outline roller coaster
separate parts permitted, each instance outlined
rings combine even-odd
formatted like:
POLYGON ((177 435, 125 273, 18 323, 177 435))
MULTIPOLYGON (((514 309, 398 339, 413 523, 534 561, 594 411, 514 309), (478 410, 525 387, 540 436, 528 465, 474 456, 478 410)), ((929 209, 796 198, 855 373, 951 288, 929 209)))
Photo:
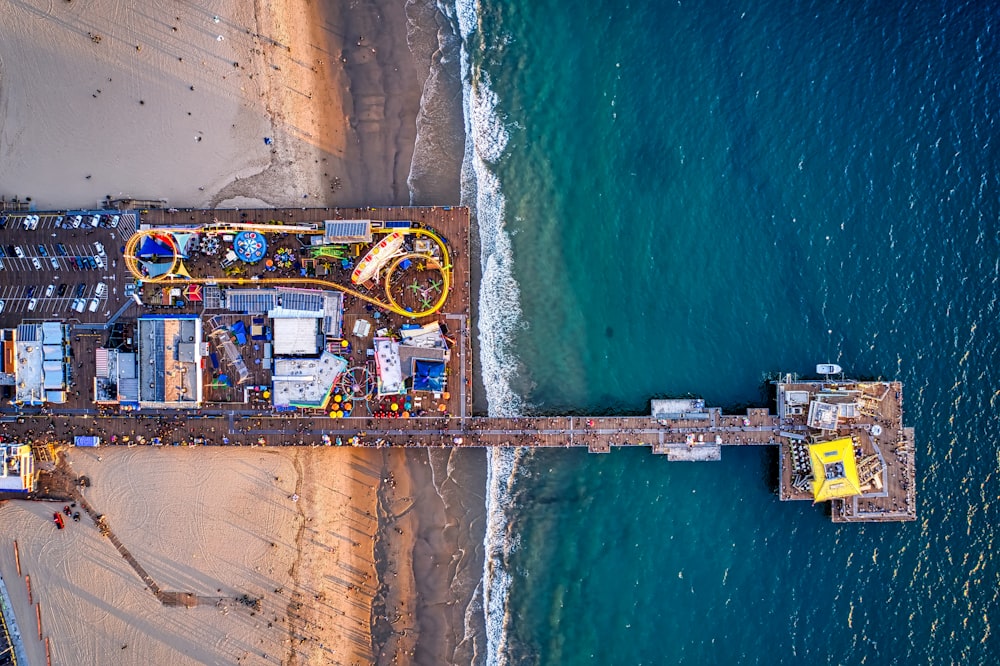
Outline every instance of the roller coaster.
POLYGON ((193 283, 250 287, 269 286, 314 286, 326 289, 334 289, 380 308, 410 319, 417 319, 429 316, 439 311, 444 305, 450 292, 452 273, 452 267, 447 245, 436 233, 424 228, 386 229, 372 229, 373 233, 387 235, 398 233, 407 236, 427 238, 439 248, 440 258, 430 253, 403 250, 389 258, 384 272, 381 268, 375 276, 375 282, 381 280, 385 293, 385 301, 347 286, 327 280, 309 277, 206 277, 190 275, 183 263, 185 251, 178 246, 175 235, 212 235, 237 234, 243 231, 255 231, 265 234, 322 235, 324 229, 309 225, 261 224, 257 223, 225 223, 216 221, 202 226, 160 227, 139 230, 127 240, 124 250, 124 262, 130 273, 144 283, 181 286, 193 283), (440 274, 441 286, 438 298, 419 310, 403 307, 392 293, 393 276, 408 259, 440 274), (138 253, 145 239, 154 239, 169 248, 170 256, 162 255, 171 262, 163 273, 149 276, 141 268, 138 253))

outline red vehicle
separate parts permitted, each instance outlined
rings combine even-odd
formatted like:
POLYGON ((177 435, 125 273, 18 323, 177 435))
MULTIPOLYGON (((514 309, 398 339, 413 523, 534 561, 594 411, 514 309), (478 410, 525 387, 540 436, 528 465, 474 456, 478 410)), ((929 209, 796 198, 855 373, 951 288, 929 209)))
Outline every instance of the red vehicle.
POLYGON ((58 529, 64 529, 64 523, 63 518, 61 514, 56 511, 53 515, 53 519, 58 529))

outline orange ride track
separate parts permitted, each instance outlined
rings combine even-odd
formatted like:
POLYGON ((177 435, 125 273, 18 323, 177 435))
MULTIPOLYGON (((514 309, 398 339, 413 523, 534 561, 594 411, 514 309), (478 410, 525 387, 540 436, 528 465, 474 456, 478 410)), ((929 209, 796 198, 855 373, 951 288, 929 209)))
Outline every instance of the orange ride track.
POLYGON ((321 279, 304 277, 288 278, 176 277, 176 272, 181 263, 177 248, 171 239, 171 246, 174 252, 170 269, 162 275, 154 277, 143 276, 135 252, 140 242, 147 237, 177 233, 220 234, 252 230, 266 234, 285 233, 320 235, 324 231, 309 227, 289 225, 229 224, 218 223, 196 227, 160 227, 136 231, 125 244, 124 261, 130 273, 140 282, 170 285, 200 284, 246 286, 274 285, 299 286, 308 285, 337 290, 384 309, 408 318, 415 319, 432 315, 442 308, 450 293, 452 265, 446 244, 434 233, 423 228, 380 230, 374 232, 387 234, 393 231, 410 235, 427 237, 437 244, 441 253, 441 260, 425 254, 410 252, 397 257, 389 266, 382 278, 387 301, 383 301, 340 284, 321 279), (426 261, 428 266, 440 273, 442 281, 440 297, 428 308, 420 311, 410 311, 400 307, 391 292, 392 276, 405 259, 426 261))

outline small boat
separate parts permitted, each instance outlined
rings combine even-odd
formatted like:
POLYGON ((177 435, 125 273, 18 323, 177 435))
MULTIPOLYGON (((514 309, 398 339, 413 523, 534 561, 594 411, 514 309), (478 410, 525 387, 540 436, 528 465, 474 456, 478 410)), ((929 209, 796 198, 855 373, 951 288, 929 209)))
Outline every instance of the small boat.
POLYGON ((816 369, 817 374, 822 375, 833 375, 842 373, 842 369, 840 365, 829 363, 824 364, 817 364, 816 369))

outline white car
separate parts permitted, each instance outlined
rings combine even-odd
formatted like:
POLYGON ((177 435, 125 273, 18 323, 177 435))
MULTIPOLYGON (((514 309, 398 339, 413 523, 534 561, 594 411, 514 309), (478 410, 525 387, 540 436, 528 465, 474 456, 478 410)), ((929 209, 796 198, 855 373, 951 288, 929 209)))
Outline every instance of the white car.
POLYGON ((2 313, 5 305, 5 302, 2 300, 0 300, 0 313, 2 313))
POLYGON ((110 226, 113 230, 115 227, 116 229, 119 224, 120 220, 120 215, 117 215, 117 214, 112 216, 110 226))
POLYGON ((106 264, 101 256, 94 256, 94 260, 98 267, 98 268, 102 269, 106 268, 106 264))
POLYGON ((32 257, 31 259, 32 263, 37 270, 41 270, 42 266, 40 260, 36 257, 32 257))
POLYGON ((73 309, 79 313, 83 312, 86 305, 86 299, 82 298, 75 299, 73 309))
POLYGON ((56 288, 54 284, 50 284, 47 288, 45 293, 45 297, 47 298, 51 297, 54 293, 56 288))
POLYGON ((100 282, 97 286, 95 290, 95 296, 99 298, 104 296, 107 291, 107 284, 104 282, 100 282))
POLYGON ((88 308, 90 312, 94 312, 98 309, 99 302, 97 298, 93 298, 90 303, 89 308, 88 308))
POLYGON ((36 309, 38 302, 38 298, 31 298, 29 301, 27 308, 28 311, 33 311, 36 309))
POLYGON ((73 220, 72 224, 73 228, 79 228, 83 220, 83 219, 82 215, 75 215, 74 217, 73 215, 73 220))
POLYGON ((102 257, 106 257, 106 253, 103 244, 99 242, 95 242, 94 244, 98 254, 102 257))
POLYGON ((50 262, 54 270, 58 270, 59 269, 59 265, 58 261, 56 257, 50 257, 50 262))
POLYGON ((25 258, 25 254, 23 250, 20 246, 15 246, 15 255, 19 258, 25 258))

